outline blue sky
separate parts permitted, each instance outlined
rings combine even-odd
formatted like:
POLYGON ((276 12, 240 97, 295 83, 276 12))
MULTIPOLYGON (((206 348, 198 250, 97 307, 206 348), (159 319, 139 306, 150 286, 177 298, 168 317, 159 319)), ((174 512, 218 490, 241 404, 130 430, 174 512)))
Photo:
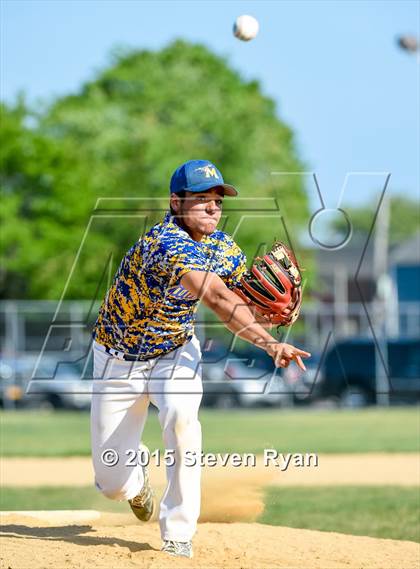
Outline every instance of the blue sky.
MULTIPOLYGON (((111 48, 122 45, 138 48, 158 49, 177 37, 204 44, 219 54, 227 56, 232 66, 248 79, 259 78, 265 93, 275 99, 279 116, 294 129, 300 154, 310 170, 317 173, 326 206, 335 207, 347 172, 370 172, 351 176, 345 191, 344 202, 360 203, 369 199, 384 184, 386 172, 391 172, 390 191, 419 196, 420 117, 419 58, 405 53, 396 47, 395 38, 400 33, 419 35, 419 3, 415 1, 302 1, 286 2, 197 1, 177 2, 66 0, 37 1, 3 0, 1 7, 1 99, 11 101, 19 90, 24 90, 31 102, 77 91, 81 83, 92 78, 97 70, 106 65, 111 48), (260 22, 260 33, 254 41, 247 43, 236 40, 231 32, 233 22, 239 14, 253 14, 260 22)), ((315 190, 308 177, 308 191, 315 201, 315 190)))

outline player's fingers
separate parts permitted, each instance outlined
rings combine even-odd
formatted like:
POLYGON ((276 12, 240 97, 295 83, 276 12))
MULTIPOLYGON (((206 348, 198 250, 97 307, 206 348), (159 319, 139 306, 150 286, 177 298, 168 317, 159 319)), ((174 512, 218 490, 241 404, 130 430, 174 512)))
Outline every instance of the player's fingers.
POLYGON ((290 361, 290 360, 286 358, 282 355, 281 355, 277 357, 275 361, 275 366, 278 367, 286 367, 289 365, 290 361))
POLYGON ((298 356, 306 358, 311 356, 311 353, 305 351, 297 348, 294 348, 294 355, 298 355, 298 356))
POLYGON ((304 371, 306 371, 306 368, 300 356, 296 355, 298 356, 295 356, 294 360, 298 366, 298 367, 304 371))

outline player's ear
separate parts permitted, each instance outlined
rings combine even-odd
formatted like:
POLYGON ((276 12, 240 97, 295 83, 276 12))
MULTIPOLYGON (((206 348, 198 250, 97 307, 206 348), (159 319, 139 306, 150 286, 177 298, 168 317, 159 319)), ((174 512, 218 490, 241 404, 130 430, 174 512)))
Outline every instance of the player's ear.
POLYGON ((181 197, 174 193, 171 193, 170 198, 170 206, 173 212, 178 213, 180 212, 181 204, 181 197))

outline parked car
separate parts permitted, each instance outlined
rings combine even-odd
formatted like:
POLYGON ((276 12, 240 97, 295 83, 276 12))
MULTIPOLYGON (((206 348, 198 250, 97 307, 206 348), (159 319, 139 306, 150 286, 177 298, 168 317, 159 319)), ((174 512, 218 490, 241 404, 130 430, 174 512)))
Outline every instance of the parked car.
POLYGON ((203 379, 203 406, 223 408, 266 406, 285 406, 291 404, 291 397, 288 389, 280 373, 272 365, 272 370, 255 365, 255 360, 230 351, 222 345, 218 345, 209 350, 204 350, 202 359, 203 379))
POLYGON ((0 401, 3 408, 11 408, 75 409, 82 410, 90 408, 91 392, 90 382, 81 378, 82 366, 78 364, 60 363, 53 357, 43 357, 34 374, 37 359, 33 357, 23 356, 15 359, 3 359, 0 367, 1 391, 0 401))
MULTIPOLYGON (((355 338, 340 341, 326 353, 321 364, 319 379, 315 388, 315 394, 317 398, 335 398, 342 406, 362 406, 377 403, 376 374, 376 358, 374 341, 370 339, 355 338)), ((391 403, 414 403, 420 401, 420 340, 412 339, 399 339, 387 341, 387 365, 389 373, 387 382, 389 386, 387 390, 391 403)))

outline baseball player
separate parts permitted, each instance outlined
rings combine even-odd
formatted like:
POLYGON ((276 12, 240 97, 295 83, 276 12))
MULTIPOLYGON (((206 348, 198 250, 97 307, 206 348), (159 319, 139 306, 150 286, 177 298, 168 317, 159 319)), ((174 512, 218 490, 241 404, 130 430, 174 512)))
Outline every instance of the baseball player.
POLYGON ((266 351, 278 367, 286 367, 292 361, 305 370, 302 359, 310 354, 291 345, 278 342, 266 331, 266 318, 253 309, 234 292, 247 270, 245 255, 229 235, 217 229, 225 196, 237 196, 237 189, 224 182, 221 173, 210 161, 192 160, 180 166, 173 174, 170 184, 170 209, 162 221, 151 228, 125 255, 102 304, 93 334, 94 376, 91 412, 91 444, 96 486, 106 497, 116 500, 127 500, 137 519, 148 521, 154 513, 154 495, 149 482, 146 460, 132 460, 138 450, 143 457, 149 451, 140 442, 150 402, 157 407, 166 453, 170 460, 166 462, 167 485, 160 503, 159 520, 164 552, 175 556, 192 557, 192 541, 200 511, 200 460, 193 466, 181 459, 186 451, 201 456, 201 430, 198 415, 202 392, 200 343, 194 333, 194 322, 199 301, 204 302, 233 333, 266 351))

